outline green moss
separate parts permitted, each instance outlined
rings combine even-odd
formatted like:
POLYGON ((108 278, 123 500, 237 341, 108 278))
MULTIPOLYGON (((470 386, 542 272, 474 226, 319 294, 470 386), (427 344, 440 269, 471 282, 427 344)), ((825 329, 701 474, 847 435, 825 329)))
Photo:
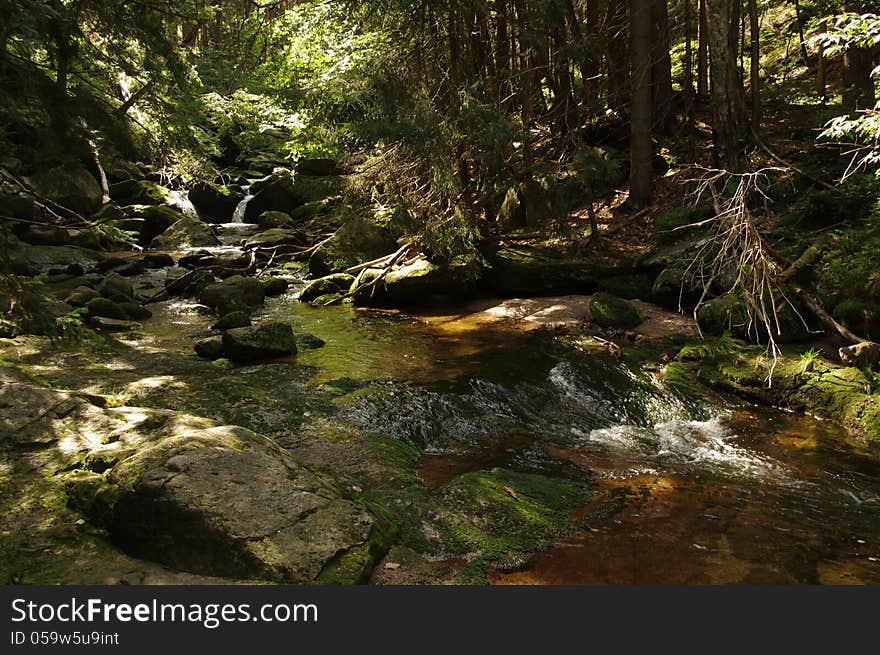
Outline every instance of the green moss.
POLYGON ((129 315, 121 305, 105 298, 95 298, 87 303, 86 307, 89 317, 101 317, 119 320, 129 320, 129 315))
POLYGON ((590 301, 590 314, 592 322, 604 328, 630 329, 640 324, 642 319, 635 307, 628 302, 609 294, 600 292, 595 294, 590 301))

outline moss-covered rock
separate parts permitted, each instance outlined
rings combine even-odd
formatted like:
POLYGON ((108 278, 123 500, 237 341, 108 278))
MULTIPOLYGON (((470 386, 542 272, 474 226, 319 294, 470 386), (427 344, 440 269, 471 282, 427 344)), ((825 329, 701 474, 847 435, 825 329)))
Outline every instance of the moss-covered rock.
POLYGON ((62 166, 42 171, 31 177, 30 181, 36 191, 45 197, 61 205, 87 216, 99 210, 102 204, 103 192, 96 178, 86 169, 73 166, 62 166))
POLYGON ((281 173, 277 175, 272 175, 253 184, 251 190, 254 196, 248 203, 245 213, 245 221, 251 221, 268 211, 277 211, 289 213, 298 207, 338 194, 340 187, 338 179, 334 177, 319 177, 299 176, 295 178, 288 173, 281 173))
POLYGON ((110 197, 120 205, 162 205, 172 201, 172 194, 168 189, 156 183, 145 180, 126 180, 110 185, 110 197))
POLYGON ((244 198, 244 194, 237 190, 226 186, 202 182, 194 185, 189 191, 188 197, 201 218, 207 222, 214 223, 226 223, 231 222, 232 217, 238 205, 244 198))
POLYGON ((259 281, 250 277, 236 275, 227 278, 221 283, 206 286, 199 295, 199 302, 218 311, 222 314, 227 313, 227 309, 235 305, 250 307, 256 307, 263 304, 265 297, 265 290, 259 281))
POLYGON ((103 317, 121 320, 129 320, 129 314, 117 303, 104 297, 99 297, 88 302, 85 306, 90 318, 97 317, 103 317))
POLYGON ((264 230, 275 229, 279 228, 286 229, 293 227, 294 221, 289 213, 278 211, 266 211, 259 215, 253 222, 264 230))
POLYGON ((247 247, 259 247, 270 248, 285 245, 294 245, 305 246, 308 239, 307 235, 301 230, 293 229, 274 228, 260 232, 247 239, 246 244, 247 247))
POLYGON ((267 297, 274 297, 282 295, 287 291, 291 284, 286 279, 275 277, 273 278, 269 278, 261 281, 261 284, 267 297))
POLYGON ((191 217, 183 217, 176 222, 149 244, 153 249, 174 249, 193 246, 218 246, 220 242, 213 228, 199 220, 191 217))
POLYGON ((86 305, 90 301, 101 297, 99 293, 93 289, 87 286, 79 286, 65 298, 65 302, 75 307, 81 307, 86 305))
POLYGON ((362 217, 354 217, 343 225, 329 242, 317 249, 309 259, 309 272, 312 278, 318 278, 343 271, 358 264, 376 259, 394 252, 399 246, 386 228, 377 225, 362 217))
POLYGON ((617 329, 632 329, 641 323, 642 319, 635 307, 627 301, 603 292, 594 294, 590 302, 590 315, 592 322, 604 328, 617 329))
POLYGON ((710 218, 714 213, 712 207, 708 206, 684 207, 674 208, 665 212, 655 219, 654 236, 658 241, 675 241, 685 237, 691 237, 692 228, 687 227, 710 218))
POLYGON ((157 237, 161 235, 173 225, 186 218, 184 214, 166 205, 134 205, 126 207, 122 210, 129 219, 119 227, 138 232, 138 243, 144 246, 148 245, 157 237))
POLYGON ((291 326, 285 323, 275 322, 271 322, 252 327, 245 327, 233 329, 226 332, 223 337, 223 344, 225 356, 236 363, 249 363, 267 359, 289 356, 297 352, 296 340, 291 326))
POLYGON ((375 279, 384 272, 377 269, 368 269, 360 275, 358 285, 352 287, 354 304, 364 306, 393 306, 424 305, 436 303, 452 303, 463 300, 469 295, 467 271, 449 266, 440 266, 425 259, 419 260, 386 273, 380 282, 374 283, 375 279))
POLYGON ((127 302, 132 300, 134 295, 134 290, 132 282, 126 277, 114 272, 112 272, 105 277, 97 287, 97 291, 103 296, 117 302, 127 302))
POLYGON ((680 305, 686 308, 693 307, 702 295, 702 289, 697 280, 688 274, 685 269, 672 266, 664 268, 656 277, 652 286, 651 295, 653 301, 663 306, 678 309, 680 305))
POLYGON ((572 257, 566 257, 559 253, 526 246, 490 250, 484 253, 488 266, 484 272, 484 283, 488 290, 503 297, 527 297, 557 293, 591 293, 597 288, 598 280, 606 276, 612 269, 596 262, 572 257))
POLYGON ((212 337, 197 341, 193 347, 197 355, 203 358, 211 360, 219 359, 224 356, 224 349, 222 341, 222 337, 212 337))
POLYGON ((236 328, 247 327, 253 323, 250 314, 246 311, 238 310, 225 314, 215 323, 211 327, 212 330, 223 331, 236 328))
MULTIPOLYGON (((701 330, 706 334, 717 336, 729 331, 742 338, 755 342, 765 342, 768 337, 768 330, 759 319, 751 320, 744 301, 736 294, 725 294, 707 302, 698 309, 697 317, 701 330)), ((803 340, 809 337, 809 331, 803 313, 790 305, 785 299, 779 298, 776 303, 778 326, 777 330, 776 319, 773 319, 772 334, 776 343, 791 343, 803 340)))
POLYGON ((355 280, 355 276, 339 273, 320 278, 309 283, 300 293, 298 297, 301 302, 311 302, 324 295, 342 293, 348 292, 355 280))

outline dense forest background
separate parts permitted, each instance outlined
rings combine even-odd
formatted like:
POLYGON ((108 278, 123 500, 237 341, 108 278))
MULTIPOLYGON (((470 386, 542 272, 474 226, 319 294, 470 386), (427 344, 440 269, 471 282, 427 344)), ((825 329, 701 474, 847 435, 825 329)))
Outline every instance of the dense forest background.
MULTIPOLYGON (((715 216, 747 215, 756 235, 793 224, 802 235, 869 214, 879 185, 872 177, 880 126, 874 104, 880 20, 865 2, 808 2, 504 0, 455 2, 129 1, 3 1, 0 29, 0 108, 6 216, 14 221, 33 220, 30 204, 16 213, 10 198, 36 191, 70 211, 50 211, 59 220, 86 219, 93 229, 124 242, 116 215, 105 212, 112 184, 131 177, 132 161, 150 166, 153 176, 171 189, 222 184, 237 176, 266 174, 305 158, 331 158, 356 176, 357 212, 392 228, 396 237, 416 240, 431 257, 444 262, 463 257, 475 269, 482 265, 479 248, 489 240, 517 233, 566 239, 580 253, 645 206, 679 212, 661 219, 665 232, 698 219, 714 201, 715 216), (103 203, 81 202, 55 187, 73 188, 82 169, 103 183, 103 203)), ((820 292, 829 312, 846 300, 837 317, 862 334, 875 331, 874 274, 859 270, 859 297, 841 294, 845 279, 820 292)), ((752 255, 748 224, 720 259, 733 265, 752 255)), ((741 284, 748 305, 766 325, 778 321, 755 288, 741 284)), ((801 261, 798 241, 766 266, 801 261)), ((838 255, 868 258, 849 243, 838 255)), ((649 234, 658 210, 643 221, 649 234)))

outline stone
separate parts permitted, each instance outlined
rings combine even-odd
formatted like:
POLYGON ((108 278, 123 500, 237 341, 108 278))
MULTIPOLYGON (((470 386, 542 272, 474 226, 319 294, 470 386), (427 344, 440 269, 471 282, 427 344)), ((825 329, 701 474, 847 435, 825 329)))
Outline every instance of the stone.
POLYGON ((236 328, 247 327, 252 324, 251 315, 244 311, 233 311, 221 317, 215 324, 211 326, 211 330, 223 331, 236 328))
POLYGON ((244 198, 244 194, 227 186, 203 182, 194 185, 189 191, 188 195, 189 199, 202 219, 211 223, 226 223, 231 222, 232 217, 238 205, 244 198))
POLYGON ((861 343, 839 349, 839 356, 841 360, 845 365, 860 368, 872 368, 880 364, 880 343, 872 342, 861 342, 861 343))
POLYGON ((136 223, 132 223, 131 227, 137 227, 139 245, 147 246, 157 237, 163 234, 172 226, 187 218, 184 214, 166 205, 135 205, 124 208, 131 221, 140 221, 136 223))
POLYGON ((355 217, 338 229, 331 240, 317 249, 309 259, 309 273, 312 278, 320 278, 334 273, 338 273, 358 264, 376 259, 394 252, 400 247, 386 228, 376 225, 365 218, 355 217))
POLYGON ((448 266, 443 268, 424 259, 419 259, 414 262, 388 272, 379 284, 370 284, 381 271, 377 269, 368 269, 361 275, 358 287, 352 289, 354 303, 358 305, 375 306, 399 306, 431 304, 439 300, 445 303, 451 303, 469 294, 466 272, 448 266))
POLYGON ((83 215, 90 215, 96 212, 101 208, 103 199, 103 192, 97 180, 89 171, 84 168, 73 166, 61 166, 42 171, 30 177, 30 181, 34 189, 42 196, 83 215))
POLYGON ((484 271, 484 282, 490 292, 505 298, 518 297, 529 297, 567 293, 589 294, 597 289, 597 281, 608 274, 609 268, 592 261, 571 257, 564 257, 558 253, 528 246, 505 248, 492 248, 483 253, 489 267, 484 271))
POLYGON ((296 337, 297 346, 301 350, 312 350, 321 348, 325 346, 326 342, 322 339, 314 335, 308 334, 301 334, 296 337))
POLYGON ((154 249, 175 249, 183 247, 202 246, 219 246, 220 242, 213 228, 195 218, 185 217, 180 219, 159 236, 152 240, 150 247, 154 249))
POLYGON ((226 357, 237 363, 249 363, 269 359, 288 356, 297 353, 296 340, 291 326, 285 323, 275 322, 269 322, 257 326, 238 328, 227 331, 223 337, 223 344, 226 357))
POLYGON ((264 247, 269 248, 284 245, 298 245, 302 246, 306 245, 307 237, 301 230, 295 230, 278 228, 274 228, 258 233, 246 240, 246 247, 264 247))
POLYGON ((604 328, 617 329, 632 329, 641 323, 642 319, 635 307, 627 301, 603 292, 593 295, 590 304, 590 314, 592 322, 604 328))
POLYGON ((105 258, 102 254, 95 251, 74 246, 30 246, 21 250, 15 257, 13 261, 13 272, 23 275, 39 275, 54 267, 65 267, 75 264, 81 265, 84 269, 90 269, 105 258))
POLYGON ((130 319, 128 313, 118 303, 103 297, 99 297, 87 302, 85 306, 88 312, 90 318, 100 317, 126 321, 130 319))
POLYGON ((133 285, 130 280, 117 273, 113 272, 104 278, 97 288, 97 291, 106 298, 120 302, 124 302, 132 299, 134 295, 133 285))
POLYGON ((146 269, 158 269, 167 268, 175 266, 175 262, 172 256, 164 253, 151 253, 153 254, 148 254, 143 257, 143 262, 146 269))
POLYGON ((110 186, 110 195, 112 199, 121 205, 162 205, 170 202, 173 198, 169 189, 150 181, 144 180, 124 180, 110 186))
POLYGON ((28 225, 18 235, 21 240, 27 243, 37 245, 61 246, 71 244, 71 233, 66 229, 49 225, 35 225, 28 225))
POLYGON ((101 297, 101 296, 98 292, 91 288, 86 286, 79 286, 72 291, 65 299, 65 302, 75 307, 80 307, 84 306, 91 301, 101 297))
POLYGON ((274 297, 282 295, 286 292, 290 285, 290 284, 287 280, 280 278, 269 278, 269 279, 262 281, 262 286, 267 297, 274 297))
POLYGON ((136 329, 140 325, 131 321, 104 317, 98 316, 90 317, 89 326, 95 329, 110 332, 128 332, 136 329))
POLYGON ((320 278, 309 283, 300 293, 298 297, 301 302, 311 302, 317 298, 324 295, 348 292, 355 280, 354 276, 342 273, 338 273, 320 278))
POLYGON ((223 357, 224 348, 223 348, 222 337, 213 337, 200 340, 194 346, 195 353, 200 357, 211 360, 215 360, 223 357))
POLYGON ((259 215, 254 221, 260 228, 266 230, 276 228, 288 228, 292 227, 294 222, 290 214, 279 211, 266 211, 259 215))
POLYGON ((228 306, 236 304, 251 307, 262 306, 266 295, 261 283, 257 279, 238 275, 226 278, 222 283, 207 285, 198 296, 200 303, 218 310, 228 306))

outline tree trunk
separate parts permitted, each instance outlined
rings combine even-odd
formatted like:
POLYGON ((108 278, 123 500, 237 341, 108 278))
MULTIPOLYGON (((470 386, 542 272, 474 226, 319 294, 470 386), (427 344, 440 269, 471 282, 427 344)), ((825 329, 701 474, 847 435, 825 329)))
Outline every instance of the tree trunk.
POLYGON ((608 106, 612 109, 619 110, 623 109, 628 105, 630 97, 630 74, 628 22, 627 17, 627 3, 623 0, 609 0, 608 9, 607 26, 606 58, 608 65, 608 106))
POLYGON ((736 63, 736 52, 738 44, 738 14, 734 6, 739 0, 705 0, 709 27, 708 34, 712 82, 711 87, 713 111, 713 135, 716 165, 731 172, 738 172, 740 168, 739 141, 743 134, 741 95, 742 91, 736 63))
MULTIPOLYGON (((822 49, 820 46, 818 57, 817 77, 816 81, 818 96, 824 101, 827 97, 827 91, 826 70, 827 62, 822 49)), ((827 29, 827 19, 823 19, 820 23, 818 29, 819 33, 824 33, 827 29)))
POLYGON ((632 101, 631 124, 630 169, 630 203, 638 210, 651 202, 652 161, 653 155, 651 137, 652 99, 651 71, 652 67, 652 0, 633 0, 631 13, 632 55, 632 101))
POLYGON ((709 62, 708 18, 706 0, 698 0, 698 54, 697 77, 697 95, 702 98, 708 97, 709 89, 709 75, 708 70, 709 66, 709 62))
POLYGON ((751 127, 757 133, 760 129, 761 112, 760 91, 760 50, 759 19, 757 7, 757 0, 748 0, 748 4, 750 28, 750 82, 751 104, 751 127))
POLYGON ((674 97, 672 83, 669 26, 667 0, 652 0, 652 23, 653 27, 651 57, 651 81, 653 116, 653 129, 660 133, 667 134, 673 129, 675 120, 673 101, 674 97))

